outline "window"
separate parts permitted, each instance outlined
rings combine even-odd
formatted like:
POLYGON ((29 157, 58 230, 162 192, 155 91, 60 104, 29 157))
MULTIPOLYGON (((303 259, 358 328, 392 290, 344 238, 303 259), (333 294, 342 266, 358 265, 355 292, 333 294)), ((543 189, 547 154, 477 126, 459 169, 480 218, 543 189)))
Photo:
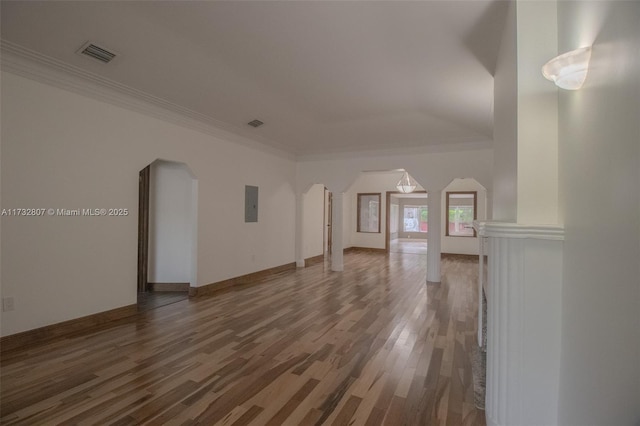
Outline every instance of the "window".
POLYGON ((358 193, 357 220, 357 232, 372 233, 380 233, 380 207, 381 193, 358 193))
POLYGON ((446 192, 446 209, 447 213, 446 235, 450 236, 476 237, 473 227, 473 222, 476 218, 477 202, 477 192, 446 192))
POLYGON ((428 229, 427 221, 428 217, 428 213, 427 206, 419 206, 405 205, 403 209, 403 232, 419 232, 426 233, 428 229))

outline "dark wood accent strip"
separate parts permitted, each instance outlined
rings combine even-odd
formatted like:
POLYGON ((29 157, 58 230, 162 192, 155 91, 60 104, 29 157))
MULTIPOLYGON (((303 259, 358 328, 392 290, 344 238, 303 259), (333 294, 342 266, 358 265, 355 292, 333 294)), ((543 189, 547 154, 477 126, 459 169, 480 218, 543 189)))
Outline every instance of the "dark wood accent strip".
POLYGON ((259 414, 263 411, 263 408, 255 405, 253 405, 250 409, 243 414, 239 419, 234 422, 231 426, 242 426, 247 425, 259 414))
POLYGON ((137 305, 133 304, 118 308, 82 317, 14 334, 0 338, 0 351, 4 353, 11 350, 19 348, 21 349, 31 345, 47 342, 56 339, 66 337, 72 334, 88 331, 102 325, 126 318, 137 316, 137 305))
POLYGON ((164 292, 188 292, 190 287, 190 283, 170 283, 160 282, 162 283, 149 282, 148 287, 149 291, 164 292))
POLYGON ((315 264, 324 262, 324 254, 312 257, 305 259, 305 266, 311 266, 315 264))
POLYGON ((278 426, 285 425, 289 416, 305 399, 310 393, 320 382, 315 379, 309 379, 273 417, 267 422, 265 426, 278 426))
POLYGON ((464 254, 448 253, 441 253, 441 259, 460 260, 479 262, 479 256, 477 255, 464 254))
MULTIPOLYGON (((343 249, 345 254, 350 253, 386 253, 386 249, 377 248, 359 247, 352 247, 354 246, 343 249)), ((449 253, 441 253, 441 259, 464 260, 478 261, 479 258, 478 255, 463 254, 449 253)))
POLYGON ((151 166, 149 165, 140 171, 139 176, 139 204, 138 227, 138 265, 137 286, 138 292, 143 292, 148 291, 146 287, 148 272, 148 260, 149 224, 149 214, 150 174, 151 166))
POLYGON ((386 251, 384 248, 380 248, 358 247, 352 247, 354 246, 344 249, 344 253, 353 253, 357 252, 364 253, 386 253, 386 251))
POLYGON ((296 262, 292 262, 287 264, 263 270, 237 277, 221 281, 198 287, 189 287, 189 295, 192 297, 199 297, 211 294, 228 289, 235 286, 244 285, 256 282, 269 276, 274 275, 279 273, 296 269, 296 262))

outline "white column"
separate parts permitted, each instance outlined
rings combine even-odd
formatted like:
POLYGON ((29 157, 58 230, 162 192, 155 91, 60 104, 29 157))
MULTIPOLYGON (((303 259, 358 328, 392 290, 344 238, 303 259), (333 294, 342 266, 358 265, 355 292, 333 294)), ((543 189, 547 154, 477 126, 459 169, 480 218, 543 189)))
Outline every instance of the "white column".
POLYGON ((428 207, 428 232, 427 237, 428 241, 427 252, 427 282, 440 282, 441 238, 441 190, 430 190, 428 193, 427 203, 428 207))
POLYGON ((480 223, 479 236, 488 238, 487 341, 486 394, 485 409, 487 426, 531 425, 556 425, 558 413, 562 279, 562 249, 563 229, 558 226, 528 226, 505 223, 480 223))
MULTIPOLYGON (((483 320, 484 322, 483 313, 483 288, 485 284, 485 279, 484 281, 485 274, 484 265, 485 249, 486 251, 485 242, 486 238, 478 235, 479 253, 478 284, 478 330, 477 334, 478 342, 478 346, 483 347, 483 320)), ((475 222, 473 227, 478 231, 475 222)))
POLYGON ((343 204, 344 194, 341 192, 334 192, 332 196, 332 243, 331 266, 331 271, 343 271, 344 267, 343 262, 343 204))
POLYGON ((192 180, 191 210, 190 214, 191 224, 191 234, 190 239, 191 243, 190 256, 190 266, 191 272, 190 277, 190 287, 197 287, 198 245, 198 180, 193 178, 192 180))
POLYGON ((303 248, 304 246, 304 201, 305 195, 301 193, 296 193, 296 223, 295 221, 296 228, 295 245, 296 267, 305 267, 304 252, 303 248))

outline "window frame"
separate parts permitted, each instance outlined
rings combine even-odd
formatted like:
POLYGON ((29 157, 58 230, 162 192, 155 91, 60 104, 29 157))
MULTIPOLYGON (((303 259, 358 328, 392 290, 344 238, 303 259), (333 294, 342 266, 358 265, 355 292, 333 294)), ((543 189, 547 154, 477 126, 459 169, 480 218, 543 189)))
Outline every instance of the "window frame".
POLYGON ((473 195, 473 221, 477 220, 477 191, 446 191, 446 202, 445 213, 446 221, 445 232, 445 236, 449 237, 476 238, 477 236, 475 228, 473 228, 473 235, 451 235, 449 231, 449 226, 450 194, 455 194, 459 195, 462 194, 466 194, 473 195))
MULTIPOLYGON (((402 217, 405 219, 404 215, 405 211, 406 208, 410 208, 418 210, 417 211, 419 216, 417 219, 418 225, 418 229, 420 229, 420 224, 423 223, 420 218, 422 208, 426 210, 428 215, 428 205, 412 204, 405 204, 401 207, 403 207, 402 211, 403 215, 402 217)), ((405 233, 428 234, 428 231, 407 231, 404 226, 405 224, 403 219, 403 229, 402 232, 405 233)))
POLYGON ((355 232, 362 233, 370 233, 374 234, 377 233, 381 233, 381 213, 382 209, 381 202, 381 193, 357 193, 357 231, 355 232), (362 196, 377 196, 378 202, 378 224, 377 231, 365 231, 361 230, 361 204, 362 196))

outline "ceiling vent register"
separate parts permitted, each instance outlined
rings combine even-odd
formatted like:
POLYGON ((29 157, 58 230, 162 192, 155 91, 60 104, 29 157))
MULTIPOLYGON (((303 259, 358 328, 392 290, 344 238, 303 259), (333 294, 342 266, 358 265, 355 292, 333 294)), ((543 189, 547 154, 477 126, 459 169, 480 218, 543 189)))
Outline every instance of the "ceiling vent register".
POLYGON ((262 121, 256 119, 252 121, 247 124, 255 128, 259 127, 264 124, 262 121))
POLYGON ((104 63, 108 63, 115 58, 116 54, 108 50, 93 43, 89 42, 82 47, 78 52, 79 53, 88 56, 104 63))

